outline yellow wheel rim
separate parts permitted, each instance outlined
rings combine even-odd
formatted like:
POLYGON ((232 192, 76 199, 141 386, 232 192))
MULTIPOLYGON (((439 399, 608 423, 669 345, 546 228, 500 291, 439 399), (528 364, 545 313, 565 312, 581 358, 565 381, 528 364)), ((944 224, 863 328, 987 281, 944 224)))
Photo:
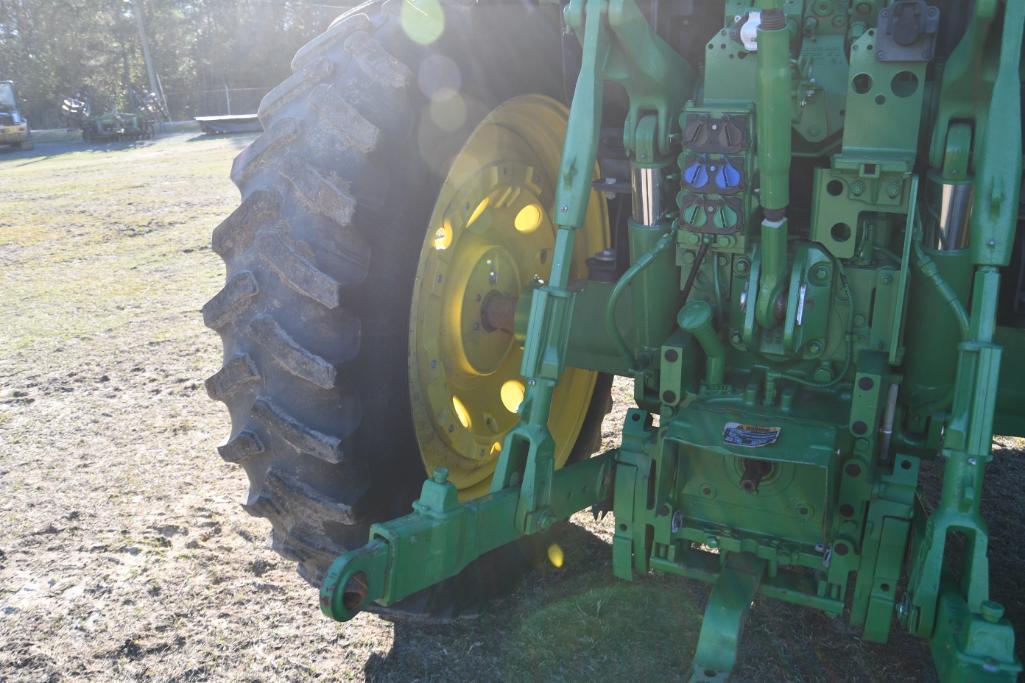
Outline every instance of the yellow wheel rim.
MULTIPOLYGON (((568 111, 556 101, 542 96, 521 96, 508 101, 491 112, 474 131, 456 157, 433 210, 419 260, 412 301, 409 362, 412 411, 421 454, 428 472, 443 466, 464 500, 486 493, 501 450, 503 436, 516 422, 524 391, 520 368, 522 349, 511 334, 500 330, 488 331, 481 321, 481 304, 491 292, 519 298, 525 289, 548 278, 555 228, 550 216, 568 111)), ((566 369, 554 393, 549 427, 556 443, 556 467, 561 467, 569 457, 586 416, 597 377, 593 371, 566 369)), ((606 203, 595 194, 591 199, 585 223, 576 238, 571 278, 585 278, 587 257, 609 245, 606 203)))

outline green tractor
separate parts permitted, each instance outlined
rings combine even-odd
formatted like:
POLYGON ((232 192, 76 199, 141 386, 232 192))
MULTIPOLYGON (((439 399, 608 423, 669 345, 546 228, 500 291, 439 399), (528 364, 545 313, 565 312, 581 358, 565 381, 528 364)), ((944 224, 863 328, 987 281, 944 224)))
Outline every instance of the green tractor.
POLYGON ((28 122, 21 114, 18 109, 16 91, 12 81, 0 81, 0 144, 23 150, 33 150, 33 144, 31 140, 31 132, 28 122))
POLYGON ((83 140, 87 143, 117 141, 133 141, 153 138, 161 116, 166 117, 158 96, 153 93, 143 94, 130 84, 126 86, 127 108, 123 110, 116 108, 103 114, 96 115, 92 114, 92 98, 86 90, 77 90, 73 96, 65 99, 62 104, 62 115, 69 129, 81 128, 83 140))
POLYGON ((213 231, 213 249, 226 261, 226 286, 203 307, 204 321, 222 337, 225 362, 205 388, 229 408, 233 427, 219 455, 245 468, 251 486, 245 509, 271 521, 273 545, 319 588, 322 612, 344 622, 362 610, 443 618, 464 613, 506 585, 522 543, 581 510, 613 514, 612 571, 627 581, 653 572, 713 583, 694 659, 693 680, 724 680, 735 663, 741 626, 755 595, 848 617, 866 641, 885 642, 896 627, 928 640, 943 680, 1014 680, 1022 669, 1004 608, 989 589, 988 528, 979 511, 994 434, 1025 435, 1025 342, 1022 183, 1022 44, 1025 4, 1019 0, 590 0, 476 3, 411 0, 365 2, 295 54, 292 75, 267 95, 258 110, 265 132, 236 158, 232 173, 243 203, 213 231), (634 404, 621 426, 621 445, 596 456, 613 375, 632 380, 634 404), (943 484, 922 485, 929 467, 943 484))

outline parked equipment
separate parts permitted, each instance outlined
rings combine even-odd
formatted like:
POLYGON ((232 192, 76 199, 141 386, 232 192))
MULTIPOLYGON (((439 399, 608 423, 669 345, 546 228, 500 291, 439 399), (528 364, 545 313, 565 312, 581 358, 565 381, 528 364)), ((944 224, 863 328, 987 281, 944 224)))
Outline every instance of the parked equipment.
POLYGON ((30 150, 34 147, 31 138, 31 132, 28 122, 19 112, 15 87, 12 81, 0 81, 0 145, 5 145, 23 150, 30 150))
POLYGON ((265 96, 258 113, 265 131, 233 163, 243 204, 213 231, 213 248, 227 263, 227 282, 202 311, 224 342, 224 365, 206 384, 209 395, 228 404, 233 427, 219 454, 246 469, 251 486, 246 509, 272 521, 274 546, 320 588, 322 612, 343 621, 366 609, 450 616, 474 604, 511 572, 516 543, 583 509, 615 515, 612 570, 627 581, 655 571, 713 583, 694 660, 693 680, 722 680, 732 671, 743 618, 757 594, 848 617, 868 641, 883 642, 899 627, 928 640, 943 680, 1014 680, 1020 671, 1011 626, 988 582, 988 529, 979 511, 993 433, 1025 435, 1025 325, 1018 310, 1023 269, 1021 63, 1025 3, 1007 0, 757 0, 681 1, 575 0, 559 3, 366 2, 296 54, 291 77, 265 96), (594 457, 613 374, 633 380, 635 406, 626 414, 620 446, 594 457), (942 472, 942 491, 923 506, 920 468, 933 460, 942 472))
POLYGON ((213 116, 193 117, 199 124, 203 133, 211 135, 245 133, 252 132, 262 132, 262 127, 257 114, 248 114, 244 115, 233 115, 213 116))
POLYGON ((85 91, 78 91, 71 97, 65 99, 62 105, 62 113, 68 128, 81 128, 84 142, 94 142, 149 139, 155 135, 156 126, 161 116, 166 117, 158 96, 154 93, 143 94, 133 87, 128 85, 127 92, 128 109, 123 111, 116 108, 101 115, 92 115, 92 97, 85 91))

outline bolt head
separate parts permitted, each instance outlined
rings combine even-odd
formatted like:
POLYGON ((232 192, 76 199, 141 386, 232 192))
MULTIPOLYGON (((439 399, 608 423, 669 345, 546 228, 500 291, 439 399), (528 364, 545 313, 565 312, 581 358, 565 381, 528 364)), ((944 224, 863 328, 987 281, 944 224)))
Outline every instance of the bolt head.
POLYGON ((440 484, 445 484, 448 480, 448 469, 443 467, 439 467, 434 470, 432 477, 434 482, 440 484))
POLYGON ((989 623, 998 623, 1004 615, 1004 607, 1001 603, 991 600, 987 600, 982 603, 980 607, 981 616, 989 623))
POLYGON ((673 513, 671 520, 671 530, 673 534, 679 532, 682 527, 683 521, 683 515, 681 511, 678 510, 673 513))

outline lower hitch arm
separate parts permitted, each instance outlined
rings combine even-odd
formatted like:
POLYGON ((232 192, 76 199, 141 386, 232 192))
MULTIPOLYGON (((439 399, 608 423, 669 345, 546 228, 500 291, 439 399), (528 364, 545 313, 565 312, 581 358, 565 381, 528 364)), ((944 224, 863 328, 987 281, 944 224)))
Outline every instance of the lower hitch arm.
MULTIPOLYGON (((520 492, 514 488, 492 493, 463 504, 459 503, 456 489, 447 479, 447 471, 440 467, 426 482, 411 514, 371 527, 369 543, 335 559, 322 582, 320 593, 320 607, 324 614, 339 621, 348 621, 371 602, 387 606, 455 575, 480 556, 523 537, 514 520, 520 492)), ((550 510, 555 518, 564 519, 578 511, 608 499, 611 490, 615 450, 556 471, 552 479, 550 510)))

